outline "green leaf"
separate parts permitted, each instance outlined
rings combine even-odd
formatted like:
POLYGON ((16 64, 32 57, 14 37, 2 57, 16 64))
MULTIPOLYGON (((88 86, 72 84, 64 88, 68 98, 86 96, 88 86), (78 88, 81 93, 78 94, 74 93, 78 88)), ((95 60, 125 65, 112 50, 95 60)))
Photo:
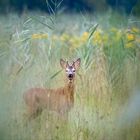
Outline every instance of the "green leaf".
POLYGON ((91 30, 90 36, 89 34, 88 41, 89 41, 93 35, 93 34, 96 30, 98 26, 98 24, 94 25, 96 26, 91 27, 90 31, 91 30))

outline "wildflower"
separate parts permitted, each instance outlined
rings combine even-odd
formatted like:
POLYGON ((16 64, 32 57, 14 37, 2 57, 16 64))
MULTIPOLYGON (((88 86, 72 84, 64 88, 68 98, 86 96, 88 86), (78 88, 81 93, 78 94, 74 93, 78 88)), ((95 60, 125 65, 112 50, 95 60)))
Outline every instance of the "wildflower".
POLYGON ((52 39, 54 40, 58 40, 59 38, 57 37, 59 36, 53 35, 52 39))
POLYGON ((130 42, 128 43, 127 43, 125 47, 127 48, 131 48, 135 45, 131 42, 130 42))
POLYGON ((140 31, 138 28, 134 27, 131 29, 134 33, 139 33, 140 31))
POLYGON ((136 39, 135 38, 134 34, 127 34, 126 36, 128 41, 132 41, 136 39))
POLYGON ((48 35, 46 34, 34 34, 30 37, 33 39, 39 39, 44 38, 48 38, 48 35))
POLYGON ((100 30, 99 30, 95 32, 93 36, 93 44, 100 45, 102 44, 103 40, 102 35, 100 30))
POLYGON ((71 38, 69 42, 70 42, 71 47, 74 49, 79 47, 80 45, 80 39, 79 38, 75 36, 76 37, 71 38))
POLYGON ((81 41, 84 43, 86 42, 89 36, 89 33, 88 32, 84 32, 81 37, 81 41))
POLYGON ((69 35, 67 34, 62 34, 62 36, 60 36, 60 40, 62 41, 66 41, 69 40, 69 35))
POLYGON ((41 37, 40 36, 39 34, 33 34, 31 38, 33 39, 37 39, 41 37))
POLYGON ((109 39, 108 34, 104 34, 106 35, 103 35, 103 42, 106 42, 104 43, 108 42, 109 39))
POLYGON ((46 34, 41 34, 41 38, 48 38, 48 35, 46 34))

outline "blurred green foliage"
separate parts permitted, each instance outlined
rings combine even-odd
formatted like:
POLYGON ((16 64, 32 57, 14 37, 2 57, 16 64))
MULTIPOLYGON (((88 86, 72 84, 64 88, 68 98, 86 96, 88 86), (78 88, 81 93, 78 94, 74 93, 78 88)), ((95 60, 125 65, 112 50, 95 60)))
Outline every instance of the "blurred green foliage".
POLYGON ((139 18, 126 16, 121 14, 115 13, 109 11, 104 14, 80 15, 82 14, 61 14, 57 18, 55 14, 49 15, 34 11, 36 12, 25 12, 25 14, 20 16, 14 13, 0 16, 0 73, 1 73, 0 80, 0 140, 65 140, 135 140, 140 140, 140 112, 139 108, 140 104, 140 98, 139 93, 134 93, 135 88, 140 85, 140 29, 139 18), (58 88, 64 85, 63 80, 65 73, 58 70, 61 70, 59 63, 60 58, 71 60, 78 58, 79 56, 81 59, 81 66, 76 76, 75 102, 73 107, 69 114, 69 120, 65 123, 57 118, 57 113, 45 111, 37 118, 28 123, 26 117, 26 110, 23 98, 23 95, 26 90, 33 87, 58 88))
POLYGON ((49 12, 47 2, 53 8, 51 9, 55 9, 56 5, 59 4, 61 4, 58 6, 64 7, 66 11, 74 11, 78 12, 85 11, 91 12, 89 11, 106 11, 109 7, 120 12, 124 11, 125 12, 128 14, 132 13, 134 10, 134 14, 139 15, 140 8, 140 4, 139 0, 99 0, 101 1, 95 0, 36 0, 32 1, 26 0, 0 0, 0 12, 8 12, 11 10, 15 10, 21 12, 26 9, 30 10, 34 10, 38 9, 42 11, 46 11, 49 12))

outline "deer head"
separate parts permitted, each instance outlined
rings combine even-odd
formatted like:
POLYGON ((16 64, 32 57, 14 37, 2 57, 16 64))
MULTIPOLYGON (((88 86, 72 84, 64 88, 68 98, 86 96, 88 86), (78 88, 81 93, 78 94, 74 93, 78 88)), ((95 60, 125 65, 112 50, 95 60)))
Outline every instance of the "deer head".
POLYGON ((66 73, 66 75, 69 81, 72 81, 75 77, 75 75, 76 69, 77 71, 80 66, 81 59, 79 58, 75 61, 74 61, 70 64, 69 65, 68 61, 64 61, 63 59, 60 59, 60 64, 63 69, 65 69, 66 73))

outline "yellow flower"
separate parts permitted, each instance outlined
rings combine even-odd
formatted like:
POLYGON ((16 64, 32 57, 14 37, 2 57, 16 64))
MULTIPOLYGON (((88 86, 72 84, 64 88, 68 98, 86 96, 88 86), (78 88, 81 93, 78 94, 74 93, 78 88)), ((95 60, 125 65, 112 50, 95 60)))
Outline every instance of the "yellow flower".
POLYGON ((41 38, 48 38, 48 35, 46 34, 41 34, 41 38))
POLYGON ((128 41, 132 41, 136 39, 135 38, 134 34, 127 34, 126 36, 128 41))
POLYGON ((104 34, 103 37, 103 42, 106 43, 110 40, 109 39, 108 34, 104 34))
POLYGON ((130 42, 128 43, 127 43, 125 47, 127 48, 131 48, 135 45, 131 42, 130 42))
POLYGON ((102 45, 103 41, 103 38, 100 30, 99 30, 95 32, 93 36, 93 44, 98 45, 102 45))
POLYGON ((33 39, 37 39, 41 37, 40 36, 39 34, 33 34, 31 38, 33 39))
POLYGON ((136 33, 139 33, 140 31, 138 28, 135 27, 134 26, 131 30, 136 33))
POLYGON ((69 40, 69 35, 67 34, 62 34, 60 37, 61 42, 62 41, 66 41, 69 40))
POLYGON ((81 41, 85 43, 87 40, 89 36, 89 33, 88 32, 84 32, 81 37, 81 41))
POLYGON ((80 46, 80 42, 81 42, 78 36, 77 38, 76 36, 72 38, 71 38, 69 42, 70 42, 71 47, 74 49, 79 47, 80 46))
POLYGON ((30 37, 33 39, 39 39, 44 38, 48 38, 48 35, 46 34, 34 34, 30 37))
POLYGON ((59 38, 57 37, 59 36, 53 35, 52 39, 54 40, 58 40, 59 38))

